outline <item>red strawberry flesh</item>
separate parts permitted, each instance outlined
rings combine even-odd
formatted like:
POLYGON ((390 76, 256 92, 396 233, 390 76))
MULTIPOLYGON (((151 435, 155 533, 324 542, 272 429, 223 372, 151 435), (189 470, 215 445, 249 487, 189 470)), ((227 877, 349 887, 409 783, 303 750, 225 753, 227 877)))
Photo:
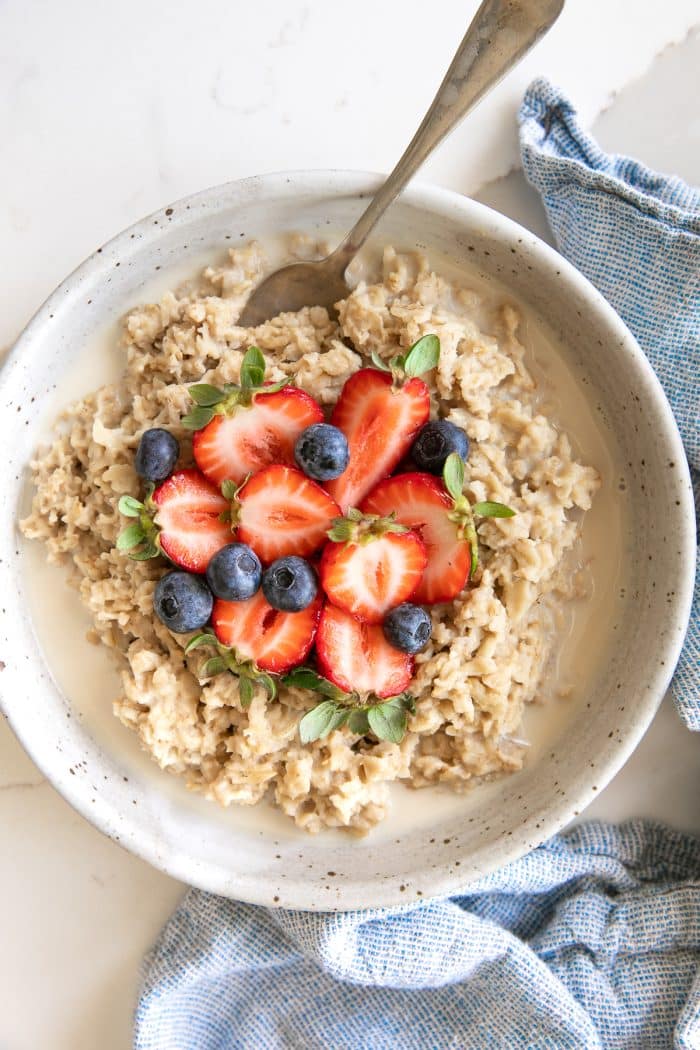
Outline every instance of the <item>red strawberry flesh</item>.
POLYGON ((252 598, 241 602, 230 602, 217 599, 214 603, 212 618, 213 627, 218 640, 224 645, 234 649, 241 658, 253 660, 261 670, 277 673, 282 673, 303 662, 312 646, 315 636, 322 604, 319 595, 307 609, 294 613, 281 612, 269 605, 262 592, 258 591, 252 598))
POLYGON ((411 656, 392 647, 386 640, 381 626, 361 623, 344 611, 332 605, 326 605, 322 612, 316 637, 317 662, 320 674, 346 692, 371 693, 382 699, 397 695, 407 688, 413 675, 414 662, 411 656))
POLYGON ((339 513, 339 509, 326 491, 296 468, 282 465, 272 465, 255 474, 243 487, 238 494, 239 501, 237 539, 250 545, 262 561, 268 563, 280 557, 293 554, 306 558, 322 545, 332 521, 339 513))
POLYGON ((294 445, 301 432, 312 424, 324 421, 323 412, 317 402, 306 392, 294 387, 287 387, 270 394, 258 394, 251 406, 239 406, 230 414, 218 414, 203 428, 193 434, 193 451, 198 467, 210 480, 219 485, 229 479, 238 484, 249 474, 256 472, 272 463, 294 464, 294 445))
POLYGON ((348 440, 350 459, 348 467, 337 479, 327 482, 325 487, 343 511, 358 505, 380 479, 389 475, 408 451, 417 433, 429 418, 430 396, 428 388, 422 380, 413 377, 398 389, 393 390, 393 380, 390 374, 369 368, 360 370, 347 380, 331 416, 331 423, 341 429, 348 440))
POLYGON ((154 492, 153 499, 158 508, 155 520, 160 529, 159 542, 163 551, 176 565, 195 573, 204 573, 212 556, 233 539, 230 523, 220 519, 221 514, 231 509, 229 503, 214 486, 195 469, 187 469, 175 473, 154 492))
POLYGON ((380 623, 388 610, 408 600, 417 589, 427 562, 427 556, 423 542, 414 532, 400 534, 388 533, 367 543, 328 543, 324 548, 319 570, 322 586, 331 602, 366 623, 380 623))
POLYGON ((361 508, 363 512, 384 515, 395 512, 397 521, 416 531, 421 536, 426 548, 428 562, 421 581, 411 600, 418 604, 433 604, 452 600, 464 587, 468 581, 471 565, 471 556, 468 542, 459 536, 458 525, 448 517, 454 503, 440 480, 433 475, 422 473, 410 473, 394 476, 379 483, 364 501, 361 508))

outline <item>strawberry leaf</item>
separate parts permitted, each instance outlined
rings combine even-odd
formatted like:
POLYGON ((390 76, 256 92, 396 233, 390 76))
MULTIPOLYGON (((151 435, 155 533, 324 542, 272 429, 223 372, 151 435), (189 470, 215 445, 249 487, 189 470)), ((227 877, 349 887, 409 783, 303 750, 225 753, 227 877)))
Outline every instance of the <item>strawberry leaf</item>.
POLYGON ((248 677, 241 677, 239 680, 239 692, 241 704, 243 708, 249 707, 252 701, 254 694, 253 682, 248 677))
POLYGON ((407 719, 406 712, 402 703, 397 704, 393 701, 399 698, 392 698, 392 700, 382 704, 370 707, 367 712, 367 718, 370 729, 381 740, 386 740, 393 743, 400 743, 406 731, 407 719))
POLYGON ((514 516, 516 512, 502 503, 491 501, 476 502, 472 507, 473 514, 483 517, 506 518, 514 516))
POLYGON ((129 556, 132 560, 139 561, 149 560, 158 556, 162 553, 156 543, 151 540, 148 540, 144 547, 138 550, 129 552, 129 556))
POLYGON ((299 731, 301 742, 305 744, 325 737, 332 731, 343 725, 349 715, 349 709, 341 708, 331 700, 324 700, 305 714, 299 724, 299 731))
POLYGON ((224 659, 220 656, 215 656, 205 662, 200 671, 200 677, 205 678, 213 677, 227 670, 227 665, 224 659))
POLYGON ((116 546, 118 550, 124 551, 128 551, 142 543, 146 538, 142 524, 139 522, 134 522, 121 532, 117 539, 116 546))
POLYGON ((188 391, 195 404, 202 407, 212 407, 217 405, 225 399, 226 393, 218 388, 206 383, 201 383, 189 387, 188 391))
POLYGON ((411 348, 405 358, 403 369, 406 375, 410 377, 417 377, 435 368, 438 364, 440 353, 440 341, 436 334, 427 334, 418 340, 411 348))
POLYGON ((317 692, 334 700, 344 700, 348 695, 328 680, 319 675, 312 668, 305 666, 299 666, 284 676, 282 680, 284 684, 293 687, 307 689, 317 692))
POLYGON ((371 354, 371 358, 372 362, 377 369, 384 372, 391 372, 391 369, 386 363, 379 355, 374 349, 371 354))
POLYGON ((232 501, 235 499, 239 489, 239 487, 232 479, 226 479, 221 486, 221 493, 225 499, 232 501))
POLYGON ((187 644, 184 650, 185 654, 188 654, 198 647, 205 645, 217 646, 217 640, 213 632, 207 631, 194 636, 187 644))
POLYGON ((124 495, 119 499, 118 506, 119 512, 124 516, 138 518, 145 508, 144 504, 130 495, 124 495))
POLYGON ((243 389, 252 389, 262 386, 264 381, 265 367, 265 361, 262 353, 259 348, 252 346, 247 351, 243 359, 240 371, 240 382, 243 389))
POLYGON ((455 502, 461 501, 463 495, 464 477, 464 462, 457 452, 453 452, 446 459, 443 469, 443 479, 445 487, 455 502))
POLYGON ((204 428, 214 418, 215 412, 214 407, 197 406, 190 410, 181 420, 182 426, 186 429, 195 431, 204 428))
POLYGON ((269 699, 275 699, 277 695, 277 686, 273 677, 267 673, 261 672, 256 677, 256 681, 265 689, 268 694, 269 699))

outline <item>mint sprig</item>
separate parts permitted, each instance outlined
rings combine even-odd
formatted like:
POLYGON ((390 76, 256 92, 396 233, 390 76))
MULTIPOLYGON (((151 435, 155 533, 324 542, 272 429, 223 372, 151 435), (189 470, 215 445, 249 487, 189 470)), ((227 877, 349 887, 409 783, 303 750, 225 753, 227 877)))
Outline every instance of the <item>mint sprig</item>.
POLYGON ((378 370, 391 373, 396 384, 405 378, 418 377, 434 369, 438 365, 440 354, 440 342, 437 335, 431 333, 425 335, 416 341, 405 355, 395 355, 388 363, 383 360, 376 351, 372 351, 371 358, 374 365, 378 370))
POLYGON ((473 574, 478 566, 479 558, 478 538, 474 516, 507 518, 514 516, 516 512, 502 503, 491 501, 482 501, 471 505, 463 491, 465 472, 464 462, 457 452, 453 452, 447 457, 443 469, 443 480, 446 490, 453 500, 453 509, 447 516, 458 525, 461 535, 470 544, 471 560, 471 573, 473 574))
POLYGON ((278 391, 292 381, 288 378, 274 384, 264 385, 265 361, 262 353, 258 347, 251 346, 244 355, 240 371, 240 384, 226 384, 220 388, 207 383, 193 384, 188 390, 194 405, 181 419, 182 426, 193 431, 201 429, 208 425, 216 415, 228 415, 243 407, 250 407, 260 393, 272 393, 278 391))
POLYGON ((385 700, 376 697, 371 694, 363 700, 358 693, 346 693, 308 667, 299 667, 284 676, 283 681, 285 685, 312 690, 324 696, 323 700, 304 714, 299 724, 299 734, 302 743, 306 744, 326 737, 333 731, 345 725, 354 733, 362 735, 372 732, 378 739, 398 743, 403 739, 407 724, 407 713, 415 710, 414 698, 407 692, 385 700))
POLYGON ((161 554, 158 538, 159 531, 154 521, 156 509, 151 497, 153 488, 151 484, 150 489, 143 502, 129 495, 123 495, 118 502, 118 510, 124 517, 136 519, 119 534, 116 543, 116 548, 121 551, 128 552, 130 558, 139 561, 148 560, 161 554))
POLYGON ((199 673, 201 678, 210 678, 227 671, 236 675, 239 679, 239 692, 242 708, 248 708, 253 699, 255 686, 258 685, 265 689, 271 701, 277 697, 277 685, 273 676, 257 667, 254 661, 241 656, 236 650, 220 643, 213 631, 207 630, 191 638, 185 648, 185 655, 202 646, 210 646, 216 650, 216 655, 208 659, 202 666, 199 673))

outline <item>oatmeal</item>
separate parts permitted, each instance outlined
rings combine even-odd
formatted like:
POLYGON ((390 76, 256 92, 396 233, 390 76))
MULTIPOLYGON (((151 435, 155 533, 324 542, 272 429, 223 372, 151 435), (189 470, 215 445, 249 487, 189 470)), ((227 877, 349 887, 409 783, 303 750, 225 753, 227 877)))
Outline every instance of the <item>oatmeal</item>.
POLYGON ((189 787, 222 804, 255 804, 267 795, 300 826, 312 832, 337 825, 364 832, 386 816, 389 783, 398 779, 413 788, 442 782, 460 790, 479 778, 520 768, 525 753, 517 736, 525 705, 540 698, 542 673, 554 645, 551 618, 575 594, 578 578, 566 563, 599 483, 595 469, 575 461, 568 435, 538 409, 540 395, 518 338, 519 312, 506 303, 485 324, 478 294, 445 281, 419 256, 385 250, 380 281, 360 284, 340 306, 337 323, 319 306, 283 315, 250 330, 235 325, 246 298, 266 269, 262 248, 255 244, 233 252, 227 266, 207 269, 197 288, 133 311, 125 321, 126 370, 122 384, 105 387, 72 406, 53 446, 32 465, 36 490, 31 515, 22 523, 26 536, 45 540, 52 560, 68 561, 94 623, 95 636, 112 650, 121 668, 122 690, 114 711, 163 769, 184 777, 189 787), (307 689, 277 681, 275 700, 256 684, 249 705, 243 678, 229 672, 204 679, 201 670, 213 654, 204 647, 184 652, 188 636, 171 632, 153 613, 154 588, 167 569, 164 558, 134 562, 115 545, 125 523, 117 508, 121 496, 140 493, 133 460, 143 432, 162 427, 179 441, 181 468, 192 467, 191 432, 181 422, 192 406, 188 387, 203 382, 219 388, 238 382, 246 349, 253 343, 265 355, 265 382, 279 383, 289 377, 328 411, 335 405, 347 380, 376 357, 388 362, 431 333, 441 342, 437 368, 429 374, 433 416, 440 415, 469 435, 465 490, 473 504, 497 501, 515 510, 515 517, 478 519, 479 569, 454 600, 429 606, 433 630, 426 648, 417 654, 407 731, 399 743, 343 727, 307 744, 299 736, 299 719, 319 701, 307 689))

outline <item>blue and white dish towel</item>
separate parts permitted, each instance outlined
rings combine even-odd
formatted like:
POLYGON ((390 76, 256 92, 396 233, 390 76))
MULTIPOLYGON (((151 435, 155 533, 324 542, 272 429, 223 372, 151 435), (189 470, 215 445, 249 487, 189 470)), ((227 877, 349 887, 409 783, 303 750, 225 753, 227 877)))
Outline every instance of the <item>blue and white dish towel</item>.
MULTIPOLYGON (((261 908, 190 890, 146 961, 135 1027, 135 1050, 514 1050, 519 1047, 553 1050, 700 1050, 700 840, 642 820, 615 826, 596 823, 575 827, 455 897, 393 912, 307 913, 261 908)), ((522 158, 526 175, 541 194, 560 250, 601 290, 635 334, 662 381, 682 432, 697 494, 700 465, 700 193, 675 178, 655 174, 629 158, 606 155, 580 127, 570 102, 542 79, 529 87, 520 112, 522 158)), ((678 711, 690 729, 700 730, 700 615, 697 586, 692 624, 674 684, 678 711)))

